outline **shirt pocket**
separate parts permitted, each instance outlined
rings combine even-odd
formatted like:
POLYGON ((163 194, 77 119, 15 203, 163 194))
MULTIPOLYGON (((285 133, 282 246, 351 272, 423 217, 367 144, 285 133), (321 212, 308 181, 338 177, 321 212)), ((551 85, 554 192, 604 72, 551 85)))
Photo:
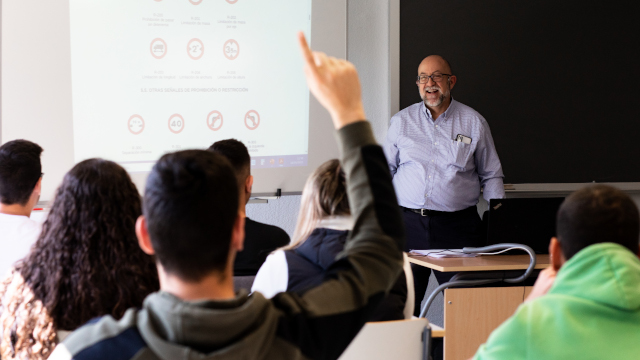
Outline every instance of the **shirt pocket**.
POLYGON ((452 162, 450 164, 464 171, 466 170, 470 155, 471 151, 471 145, 458 141, 452 140, 451 149, 451 156, 452 162))

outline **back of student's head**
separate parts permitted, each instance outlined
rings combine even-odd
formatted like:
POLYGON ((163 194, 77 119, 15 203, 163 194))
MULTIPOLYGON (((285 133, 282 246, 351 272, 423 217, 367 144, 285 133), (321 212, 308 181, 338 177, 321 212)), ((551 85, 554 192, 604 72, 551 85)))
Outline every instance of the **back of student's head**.
POLYGON ((347 195, 346 178, 340 162, 336 159, 332 159, 320 165, 308 178, 303 189, 300 210, 297 225, 294 233, 293 240, 289 248, 296 247, 302 244, 321 220, 325 217, 350 215, 349 201, 347 195))
POLYGON ((243 143, 235 139, 226 139, 215 142, 207 150, 218 153, 226 157, 229 161, 233 168, 238 181, 238 186, 243 189, 246 178, 250 175, 250 156, 247 148, 243 143))
POLYGON ((7 205, 11 205, 16 204, 25 205, 28 201, 41 175, 41 165, 40 156, 43 150, 39 145, 26 140, 16 140, 5 143, 0 147, 0 202, 7 205))
POLYGON ((232 167, 224 156, 213 152, 200 150, 187 150, 165 155, 156 163, 148 178, 144 198, 144 206, 143 211, 147 221, 147 227, 156 256, 165 271, 188 281, 196 281, 214 272, 222 273, 227 265, 233 226, 238 215, 238 193, 236 180, 232 167))
POLYGON ((139 307, 146 296, 159 288, 157 273, 153 259, 139 248, 135 233, 135 223, 141 212, 141 201, 138 191, 125 170, 114 162, 97 159, 90 159, 79 163, 67 173, 57 191, 49 214, 43 225, 42 232, 28 256, 16 267, 38 299, 42 301, 59 330, 73 330, 95 317, 109 314, 119 319, 129 307, 139 307))
POLYGON ((640 236, 640 215, 637 207, 631 198, 623 192, 613 187, 602 185, 597 185, 584 188, 575 192, 566 198, 559 210, 557 216, 557 234, 564 256, 568 260, 581 250, 593 244, 608 242, 620 244, 636 254, 638 253, 640 236))

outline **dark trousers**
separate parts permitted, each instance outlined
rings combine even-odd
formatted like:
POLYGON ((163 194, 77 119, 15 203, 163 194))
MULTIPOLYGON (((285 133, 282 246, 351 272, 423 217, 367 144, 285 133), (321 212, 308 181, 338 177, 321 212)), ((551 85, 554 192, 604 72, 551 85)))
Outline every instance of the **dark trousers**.
MULTIPOLYGON (((484 245, 484 229, 475 205, 466 209, 452 213, 441 213, 425 216, 403 209, 403 215, 406 228, 406 251, 414 249, 418 250, 431 249, 459 249, 465 247, 478 247, 484 245)), ((411 264, 414 279, 415 297, 414 315, 419 316, 421 304, 426 292, 430 275, 431 269, 413 264, 411 264)), ((456 273, 433 272, 439 284, 449 281, 456 273)))

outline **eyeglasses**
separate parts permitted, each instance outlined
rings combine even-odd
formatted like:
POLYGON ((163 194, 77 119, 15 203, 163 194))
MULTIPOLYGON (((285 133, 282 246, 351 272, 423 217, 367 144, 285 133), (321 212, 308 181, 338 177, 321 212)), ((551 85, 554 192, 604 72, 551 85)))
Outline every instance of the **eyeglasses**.
POLYGON ((445 76, 452 76, 451 74, 447 74, 435 73, 431 75, 421 75, 417 76, 416 81, 416 83, 423 84, 424 84, 428 83, 428 79, 431 78, 434 82, 438 82, 442 81, 444 75, 445 76))

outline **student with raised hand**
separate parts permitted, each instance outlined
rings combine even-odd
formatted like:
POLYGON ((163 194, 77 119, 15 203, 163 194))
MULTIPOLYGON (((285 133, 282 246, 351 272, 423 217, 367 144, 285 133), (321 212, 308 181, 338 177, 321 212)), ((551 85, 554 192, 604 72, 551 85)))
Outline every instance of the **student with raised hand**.
POLYGON ((354 226, 345 250, 331 268, 321 284, 302 295, 284 292, 267 301, 259 292, 249 296, 245 290, 234 293, 232 274, 234 255, 242 246, 244 235, 243 217, 238 211, 237 183, 230 164, 222 156, 208 151, 190 150, 165 155, 155 165, 148 178, 144 198, 143 216, 138 219, 137 232, 140 245, 147 253, 155 255, 162 290, 146 298, 142 309, 130 309, 120 321, 105 317, 72 333, 55 351, 50 359, 219 359, 336 359, 354 338, 402 271, 404 236, 401 217, 383 151, 375 142, 370 125, 365 120, 357 72, 351 63, 310 51, 302 33, 299 39, 303 53, 308 84, 315 96, 330 111, 336 130, 344 167, 354 226))
MULTIPOLYGON (((281 292, 288 291, 295 292, 301 295, 321 283, 340 252, 344 250, 346 240, 354 225, 349 206, 345 175, 339 160, 333 159, 320 165, 308 178, 303 189, 300 210, 292 244, 271 254, 259 271, 253 284, 252 291, 260 291, 265 297, 270 298, 281 292)), ((408 259, 404 260, 404 268, 385 299, 371 316, 370 321, 398 320, 413 317, 413 279, 408 259)))
POLYGON ((160 287, 153 260, 138 247, 135 232, 135 223, 141 212, 140 198, 135 186, 124 169, 115 163, 99 159, 91 159, 79 163, 66 174, 61 185, 57 190, 50 212, 42 228, 42 232, 27 257, 18 262, 7 278, 0 283, 0 359, 46 359, 64 336, 96 317, 107 315, 120 318, 128 308, 141 306, 144 298, 160 287))
POLYGON ((640 217, 638 209, 629 196, 611 186, 597 185, 578 190, 565 199, 557 214, 557 238, 552 238, 549 248, 551 263, 550 267, 542 271, 530 295, 516 313, 493 332, 485 344, 481 345, 474 358, 478 360, 497 359, 543 359, 547 360, 562 359, 638 359, 640 355, 640 262, 639 255, 640 217))
POLYGON ((13 140, 0 146, 0 243, 2 247, 0 254, 0 276, 4 276, 15 261, 24 257, 40 233, 40 225, 35 221, 30 219, 32 210, 37 203, 41 193, 42 169, 40 157, 43 150, 38 144, 25 140, 13 140))
POLYGON ((290 241, 288 234, 279 227, 258 222, 246 217, 246 204, 250 198, 254 179, 250 170, 250 156, 247 148, 243 143, 235 139, 225 139, 213 143, 208 150, 221 154, 230 162, 233 168, 238 182, 239 192, 239 210, 245 218, 245 237, 242 251, 237 252, 234 264, 234 276, 255 276, 269 254, 276 249, 287 245, 290 241))

